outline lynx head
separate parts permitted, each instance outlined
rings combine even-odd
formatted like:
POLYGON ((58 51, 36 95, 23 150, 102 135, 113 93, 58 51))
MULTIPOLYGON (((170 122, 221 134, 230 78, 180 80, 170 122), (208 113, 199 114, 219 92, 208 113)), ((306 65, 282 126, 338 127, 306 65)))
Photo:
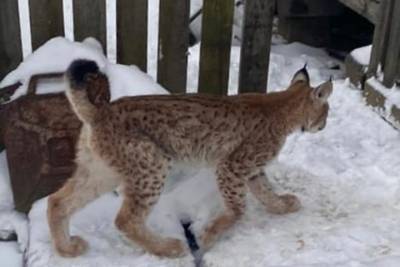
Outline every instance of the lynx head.
POLYGON ((303 101, 304 104, 302 112, 303 118, 303 122, 300 130, 314 133, 321 130, 325 127, 329 109, 328 98, 331 95, 333 87, 331 80, 323 83, 316 87, 311 87, 310 82, 309 75, 305 65, 301 70, 297 71, 293 77, 289 89, 297 90, 301 91, 304 96, 303 101))

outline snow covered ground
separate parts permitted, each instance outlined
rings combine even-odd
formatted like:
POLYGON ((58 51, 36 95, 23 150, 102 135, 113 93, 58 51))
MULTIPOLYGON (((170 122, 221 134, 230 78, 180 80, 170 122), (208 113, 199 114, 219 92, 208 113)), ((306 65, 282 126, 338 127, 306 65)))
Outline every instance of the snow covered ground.
MULTIPOLYGON (((280 90, 286 87, 294 72, 307 62, 312 82, 316 85, 334 75, 334 91, 330 101, 331 108, 327 126, 322 132, 315 134, 295 134, 289 138, 285 147, 277 160, 266 169, 278 191, 295 193, 303 201, 303 208, 298 213, 282 216, 267 214, 253 198, 249 195, 247 212, 241 221, 224 236, 203 258, 203 265, 209 267, 247 266, 252 267, 389 267, 400 266, 400 172, 400 134, 366 106, 359 91, 353 91, 340 70, 332 70, 338 63, 321 50, 296 43, 272 46, 269 79, 269 91, 280 90)), ((0 242, 0 266, 13 267, 21 266, 23 261, 30 267, 74 266, 85 267, 113 266, 118 267, 137 266, 153 267, 176 266, 189 267, 195 265, 192 255, 177 260, 161 259, 145 253, 137 246, 122 238, 113 225, 113 220, 122 199, 113 193, 105 195, 74 216, 71 227, 72 232, 83 236, 91 244, 88 253, 76 259, 64 259, 57 256, 50 243, 46 215, 46 198, 36 202, 29 215, 29 225, 25 217, 14 212, 4 152, 0 157, 0 236, 15 231, 18 235, 18 242, 0 242)), ((83 43, 73 43, 61 38, 53 39, 32 55, 28 56, 23 64, 0 83, 0 87, 21 79, 24 83, 32 73, 47 71, 62 71, 75 58, 89 58, 97 61, 110 78, 113 99, 126 95, 157 93, 163 94, 167 92, 152 80, 156 75, 158 25, 157 20, 158 1, 149 0, 149 77, 134 67, 111 64, 102 53, 96 42, 90 39, 83 43)), ((148 223, 153 230, 166 235, 184 239, 180 219, 193 221, 192 229, 197 236, 207 221, 221 209, 221 200, 217 192, 213 171, 203 167, 181 166, 171 173, 164 193, 150 216, 148 223)), ((195 92, 197 87, 199 49, 198 45, 189 50, 188 91, 195 92)), ((232 47, 229 92, 234 95, 237 91, 240 51, 238 47, 232 47)), ((72 39, 71 0, 64 0, 67 38, 72 39)), ((65 83, 46 83, 40 85, 39 92, 44 92, 65 90, 65 83)), ((25 55, 30 55, 28 22, 22 30, 25 55)), ((115 62, 115 36, 109 35, 108 55, 111 62, 115 62)), ((27 89, 24 84, 14 97, 22 95, 27 89)), ((367 61, 365 50, 357 57, 362 61, 367 61)), ((116 0, 107 0, 108 8, 113 8, 116 0)), ((108 19, 108 28, 114 28, 113 19, 108 19)), ((19 4, 26 7, 27 0, 19 0, 19 4)))
MULTIPOLYGON (((396 119, 392 117, 392 113, 391 111, 393 107, 400 109, 400 87, 395 83, 392 88, 388 88, 383 85, 384 75, 380 65, 378 68, 378 72, 376 76, 370 77, 366 80, 366 84, 367 84, 382 95, 385 99, 384 108, 376 107, 378 114, 379 114, 394 125, 395 127, 400 128, 400 123, 396 119)), ((351 52, 351 56, 360 64, 364 66, 363 71, 366 72, 369 64, 372 45, 367 45, 369 46, 361 47, 356 49, 351 52)))
MULTIPOLYGON (((352 90, 346 80, 337 79, 334 83, 334 91, 330 101, 331 108, 327 126, 322 132, 315 134, 293 134, 278 159, 266 169, 278 191, 295 193, 303 201, 303 208, 298 213, 282 216, 267 214, 261 206, 249 195, 247 213, 203 258, 203 266, 249 266, 360 267, 376 267, 399 266, 400 262, 400 191, 400 134, 366 106, 359 91, 352 90)), ((122 198, 110 192, 88 206, 72 219, 71 231, 86 238, 91 246, 87 254, 75 259, 64 259, 57 256, 51 246, 46 218, 46 198, 37 202, 29 215, 29 232, 24 227, 22 218, 18 227, 13 226, 19 237, 20 247, 15 244, 4 249, 0 247, 0 260, 8 249, 18 253, 26 246, 25 261, 29 267, 67 266, 194 266, 193 256, 189 255, 183 258, 174 260, 158 258, 143 252, 141 248, 123 239, 112 224, 122 198)), ((187 219, 193 222, 192 229, 197 236, 207 221, 221 209, 221 201, 216 188, 213 171, 204 167, 182 166, 171 173, 165 192, 149 218, 148 224, 156 231, 166 235, 184 239, 180 219, 187 219)), ((74 43, 61 38, 52 40, 32 55, 2 82, 2 86, 20 79, 24 80, 35 71, 63 70, 74 57, 95 59, 110 77, 113 99, 129 94, 165 93, 164 89, 136 68, 109 63, 92 40, 81 43, 74 43), (59 56, 57 62, 53 61, 55 50, 59 56)), ((341 71, 329 69, 337 63, 322 51, 296 43, 273 47, 270 66, 269 85, 271 91, 285 88, 294 72, 308 62, 312 83, 316 85, 331 76, 341 78, 341 71)), ((197 80, 198 60, 198 45, 190 50, 188 87, 195 92, 197 80)), ((239 57, 239 48, 232 48, 230 84, 230 94, 236 92, 239 57)), ((4 173, 0 189, 10 201, 8 178, 4 173)), ((47 92, 51 89, 48 84, 42 84, 40 92, 47 92)), ((1 169, 6 172, 4 154, 0 159, 1 169)), ((6 256, 11 261, 18 261, 18 257, 6 256)), ((62 90, 64 85, 59 83, 56 90, 62 90)), ((17 94, 23 94, 24 86, 17 94)))

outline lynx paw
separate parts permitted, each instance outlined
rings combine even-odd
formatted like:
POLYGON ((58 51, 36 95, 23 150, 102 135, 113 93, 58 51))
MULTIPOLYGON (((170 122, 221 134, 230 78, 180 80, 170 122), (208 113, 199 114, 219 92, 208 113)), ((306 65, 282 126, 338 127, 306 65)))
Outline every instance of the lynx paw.
POLYGON ((271 213, 278 214, 283 214, 292 213, 298 211, 301 207, 301 203, 299 199, 294 195, 288 194, 283 194, 285 195, 280 195, 277 200, 272 203, 267 207, 267 211, 271 213))
POLYGON ((154 247, 151 249, 149 249, 152 253, 158 256, 162 257, 175 258, 184 256, 186 253, 187 248, 183 241, 182 241, 178 239, 171 238, 168 238, 164 239, 154 247))
POLYGON ((88 243, 85 240, 78 236, 72 236, 70 239, 69 243, 66 245, 60 246, 62 245, 56 245, 56 248, 59 254, 64 257, 75 257, 79 256, 83 254, 87 251, 88 247, 88 243))

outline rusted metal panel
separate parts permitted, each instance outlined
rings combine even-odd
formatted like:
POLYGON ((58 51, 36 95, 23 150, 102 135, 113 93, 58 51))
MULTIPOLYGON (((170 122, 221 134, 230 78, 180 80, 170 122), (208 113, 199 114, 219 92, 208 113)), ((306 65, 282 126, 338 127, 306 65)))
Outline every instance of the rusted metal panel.
MULTIPOLYGON (((64 73, 47 73, 35 75, 30 80, 27 94, 10 103, 1 106, 0 113, 0 123, 2 130, 2 140, 5 146, 15 204, 15 208, 21 212, 28 212, 33 202, 54 192, 70 177, 75 168, 74 160, 75 156, 75 146, 79 137, 81 122, 72 110, 64 93, 59 93, 36 95, 36 88, 39 80, 61 78, 64 73)), ((110 101, 110 93, 107 79, 97 79, 93 85, 88 87, 88 98, 95 105, 110 101)))
POLYGON ((72 173, 74 169, 73 159, 75 152, 75 145, 80 129, 81 123, 72 111, 66 98, 63 94, 36 95, 29 95, 23 96, 10 104, 3 110, 5 118, 4 142, 7 153, 7 157, 16 210, 23 212, 28 212, 33 202, 57 190, 72 173))
POLYGON ((62 73, 54 73, 50 74, 38 75, 31 78, 27 95, 23 96, 12 102, 0 107, 2 140, 5 145, 15 206, 18 211, 28 212, 33 202, 57 190, 72 173, 74 169, 75 144, 80 131, 81 123, 71 109, 68 101, 63 93, 40 95, 35 94, 36 85, 39 79, 61 77, 62 73))

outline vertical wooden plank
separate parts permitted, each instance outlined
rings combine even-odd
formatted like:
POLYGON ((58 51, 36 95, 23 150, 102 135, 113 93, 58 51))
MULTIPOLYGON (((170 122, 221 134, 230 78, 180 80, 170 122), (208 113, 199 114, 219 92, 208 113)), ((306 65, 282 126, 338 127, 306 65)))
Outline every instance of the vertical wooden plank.
POLYGON ((62 0, 29 0, 30 19, 31 27, 32 45, 32 49, 35 50, 47 41, 52 38, 58 36, 64 36, 63 6, 62 0))
POLYGON ((22 50, 20 32, 20 24, 18 10, 18 1, 14 0, 0 0, 0 80, 2 80, 6 74, 18 66, 18 65, 22 60, 22 50))
POLYGON ((102 45, 104 51, 107 51, 106 38, 106 5, 105 0, 73 0, 74 26, 74 30, 75 40, 80 41, 88 37, 93 37, 97 39, 102 45))
POLYGON ((158 53, 158 67, 157 78, 158 82, 171 92, 177 93, 186 91, 187 69, 187 54, 189 42, 189 24, 190 0, 183 0, 179 1, 171 0, 161 0, 160 5, 159 34, 158 53))
POLYGON ((199 87, 198 90, 201 93, 222 94, 226 94, 228 89, 231 42, 234 5, 234 0, 204 0, 202 24, 202 37, 200 55, 199 87))
MULTIPOLYGON (((393 85, 395 85, 397 90, 399 90, 400 91, 399 87, 400 85, 400 62, 398 62, 396 72, 394 78, 393 85)), ((400 56, 399 54, 398 61, 400 61, 400 56)))
POLYGON ((375 27, 373 39, 373 43, 369 65, 367 75, 372 76, 376 74, 379 64, 384 65, 384 59, 386 55, 386 51, 390 28, 390 21, 393 5, 394 0, 382 0, 375 27))
POLYGON ((246 0, 245 5, 245 13, 243 38, 241 48, 241 54, 239 78, 239 93, 252 92, 266 92, 271 44, 274 9, 274 0, 246 0))
POLYGON ((385 63, 384 70, 384 75, 383 84, 389 88, 393 86, 395 79, 397 75, 398 68, 400 55, 400 15, 399 17, 400 11, 400 1, 394 1, 393 10, 391 18, 391 23, 390 21, 391 26, 387 50, 385 63))
POLYGON ((147 33, 148 11, 148 0, 117 0, 117 59, 118 63, 129 65, 134 64, 138 66, 142 71, 147 72, 147 33))

